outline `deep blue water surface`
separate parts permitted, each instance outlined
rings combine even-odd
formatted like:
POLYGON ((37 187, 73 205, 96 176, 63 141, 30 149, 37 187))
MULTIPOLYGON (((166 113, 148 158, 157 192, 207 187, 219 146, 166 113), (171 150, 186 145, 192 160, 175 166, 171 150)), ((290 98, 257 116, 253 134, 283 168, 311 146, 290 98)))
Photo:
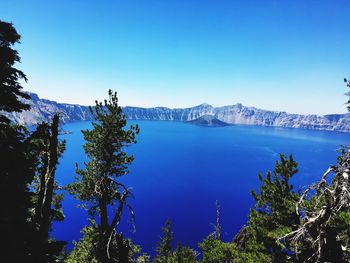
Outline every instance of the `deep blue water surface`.
MULTIPOLYGON (((198 242, 212 232, 216 218, 215 201, 218 200, 221 205, 221 221, 224 240, 229 241, 247 220, 247 216, 253 203, 249 190, 258 188, 258 173, 273 169, 274 163, 278 158, 278 153, 292 154, 299 165, 300 172, 292 179, 295 189, 316 181, 329 165, 336 162, 337 150, 341 144, 346 145, 350 142, 350 134, 343 133, 294 129, 268 128, 253 126, 202 127, 179 122, 157 121, 138 121, 141 131, 138 137, 138 143, 128 149, 135 155, 135 160, 130 169, 130 174, 126 176, 124 181, 127 186, 132 187, 135 198, 131 203, 136 214, 136 233, 131 232, 131 228, 126 215, 120 230, 143 247, 145 251, 151 253, 157 244, 161 229, 167 218, 172 220, 176 240, 195 248, 198 242)), ((57 173, 59 184, 64 185, 73 181, 76 162, 82 165, 85 157, 82 146, 84 142, 80 131, 91 127, 90 122, 78 122, 65 125, 64 129, 73 133, 62 136, 67 140, 67 148, 61 161, 57 173)), ((66 218, 64 222, 55 224, 55 238, 70 241, 79 239, 81 228, 87 224, 87 216, 84 210, 76 208, 77 202, 66 193, 63 207, 66 218)))

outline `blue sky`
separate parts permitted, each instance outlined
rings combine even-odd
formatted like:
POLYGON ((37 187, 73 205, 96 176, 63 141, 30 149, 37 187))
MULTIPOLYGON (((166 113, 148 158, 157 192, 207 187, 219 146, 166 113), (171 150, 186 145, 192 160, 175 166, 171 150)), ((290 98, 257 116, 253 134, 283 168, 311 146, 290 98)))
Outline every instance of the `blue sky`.
POLYGON ((29 80, 24 88, 38 93, 42 97, 68 103, 93 104, 96 99, 104 99, 109 88, 118 91, 121 105, 184 107, 196 105, 205 102, 217 106, 238 103, 268 109, 299 113, 315 113, 320 114, 345 112, 346 88, 343 82, 343 77, 350 77, 350 1, 297 1, 249 1, 202 0, 194 1, 137 0, 73 1, 33 1, 0 0, 0 19, 12 22, 22 36, 22 44, 16 46, 23 60, 19 66, 27 75, 29 80))

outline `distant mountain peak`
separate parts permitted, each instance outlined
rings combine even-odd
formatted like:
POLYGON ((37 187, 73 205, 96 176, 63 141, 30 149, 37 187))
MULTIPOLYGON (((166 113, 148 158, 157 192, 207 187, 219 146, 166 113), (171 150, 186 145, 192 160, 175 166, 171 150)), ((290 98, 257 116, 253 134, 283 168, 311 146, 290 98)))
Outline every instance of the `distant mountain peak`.
POLYGON ((205 103, 202 103, 195 107, 211 107, 213 106, 209 104, 204 102, 205 103))

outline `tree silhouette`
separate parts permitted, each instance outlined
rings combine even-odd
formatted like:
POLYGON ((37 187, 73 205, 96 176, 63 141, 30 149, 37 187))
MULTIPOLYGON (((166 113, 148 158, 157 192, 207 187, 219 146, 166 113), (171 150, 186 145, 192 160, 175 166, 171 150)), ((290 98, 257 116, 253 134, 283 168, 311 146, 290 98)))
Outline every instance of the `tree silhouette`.
POLYGON ((61 202, 63 198, 63 194, 56 194, 57 184, 55 180, 55 173, 59 158, 65 149, 65 141, 60 141, 58 137, 59 131, 59 114, 54 114, 51 125, 45 122, 38 125, 36 129, 31 135, 31 140, 37 156, 36 173, 32 185, 33 192, 32 196, 34 214, 31 216, 35 231, 34 236, 35 241, 32 245, 32 254, 37 262, 43 262, 54 261, 62 252, 66 243, 63 241, 54 241, 50 236, 52 221, 62 221, 64 218, 61 207, 61 202))
POLYGON ((20 61, 17 51, 13 49, 13 45, 19 42, 20 37, 14 28, 12 24, 0 21, 0 204, 2 212, 0 214, 0 228, 1 238, 5 243, 3 251, 0 255, 0 262, 19 262, 28 260, 30 252, 29 250, 32 236, 32 226, 28 220, 30 216, 29 211, 31 204, 31 196, 28 186, 34 178, 36 157, 31 150, 31 144, 29 138, 29 133, 26 128, 16 125, 11 125, 9 120, 1 114, 1 111, 21 111, 30 107, 21 102, 17 97, 30 98, 27 94, 21 92, 20 79, 26 80, 25 74, 13 67, 15 63, 20 61))
MULTIPOLYGON (((11 123, 9 119, 0 114, 0 204, 2 211, 0 215, 0 230, 1 236, 5 243, 3 251, 0 255, 0 262, 55 262, 62 249, 65 242, 53 242, 49 235, 52 220, 60 218, 60 202, 61 196, 55 194, 54 176, 59 156, 64 150, 63 144, 58 139, 58 127, 59 119, 58 115, 54 116, 51 125, 44 123, 38 126, 34 132, 29 132, 25 127, 11 123), (36 180, 42 171, 46 171, 40 179, 36 180), (36 184, 40 190, 36 191, 36 184)), ((23 72, 13 67, 16 62, 21 62, 17 51, 12 48, 15 43, 19 43, 20 37, 12 24, 0 21, 0 112, 18 112, 29 109, 29 105, 24 103, 22 99, 30 99, 29 95, 21 91, 20 79, 27 80, 23 72)))
POLYGON ((20 42, 20 36, 15 29, 11 23, 4 22, 0 20, 0 110, 11 112, 15 111, 16 112, 29 109, 29 105, 24 103, 19 99, 30 99, 29 95, 21 91, 22 87, 18 80, 28 81, 25 75, 22 71, 15 68, 14 65, 16 62, 20 62, 20 58, 17 51, 13 49, 13 45, 20 42))

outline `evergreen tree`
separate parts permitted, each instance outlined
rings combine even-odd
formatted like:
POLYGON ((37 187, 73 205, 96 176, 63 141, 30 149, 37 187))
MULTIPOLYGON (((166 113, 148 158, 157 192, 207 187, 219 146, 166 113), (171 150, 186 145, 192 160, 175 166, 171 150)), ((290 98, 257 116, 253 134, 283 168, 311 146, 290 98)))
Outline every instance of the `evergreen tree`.
POLYGON ((160 237, 158 245, 156 249, 157 254, 156 255, 153 262, 156 263, 196 263, 197 252, 194 250, 186 246, 182 246, 179 241, 175 250, 172 249, 172 243, 174 239, 174 234, 171 227, 171 221, 168 219, 166 222, 164 227, 162 227, 162 236, 160 237))
MULTIPOLYGON (((98 247, 97 245, 99 241, 99 231, 98 226, 94 220, 90 218, 90 225, 83 228, 81 232, 84 236, 77 242, 73 241, 74 245, 73 251, 68 255, 67 259, 67 263, 96 263, 100 262, 97 256, 98 254, 98 247)), ((149 257, 146 253, 141 255, 141 250, 140 246, 133 244, 131 240, 122 238, 120 239, 115 239, 110 242, 112 242, 111 247, 119 248, 121 253, 127 253, 122 255, 119 255, 119 259, 112 262, 127 262, 148 263, 150 262, 149 257)), ((123 237, 120 234, 119 237, 123 237)))
POLYGON ((194 263, 196 262, 197 252, 194 250, 186 246, 182 246, 180 242, 178 242, 178 244, 174 252, 173 257, 173 261, 170 262, 183 263, 194 263))
POLYGON ((202 262, 207 263, 217 263, 215 262, 230 263, 235 261, 233 261, 235 258, 237 253, 235 245, 232 243, 227 243, 223 242, 220 240, 216 239, 214 235, 210 235, 205 239, 199 243, 199 247, 202 251, 203 256, 202 261, 202 262))
POLYGON ((93 124, 93 130, 82 130, 85 141, 84 149, 90 161, 85 164, 85 169, 81 169, 77 167, 77 180, 67 188, 76 198, 84 203, 91 217, 100 219, 97 226, 98 232, 98 239, 96 242, 96 260, 101 263, 112 262, 128 262, 129 248, 125 243, 123 237, 116 231, 122 216, 123 208, 126 207, 130 209, 133 217, 134 215, 131 208, 127 202, 127 198, 131 196, 131 192, 119 181, 119 177, 124 176, 128 174, 128 167, 132 162, 134 157, 124 152, 126 147, 136 142, 135 136, 140 132, 138 126, 131 126, 126 130, 126 120, 121 108, 118 104, 117 94, 109 90, 109 99, 104 101, 104 103, 96 102, 96 107, 90 107, 90 110, 96 121, 93 124))
MULTIPOLYGON (((320 181, 308 187, 301 196, 300 200, 296 203, 294 207, 301 222, 298 228, 279 238, 289 249, 295 252, 293 258, 295 262, 349 262, 350 258, 350 183, 350 147, 346 147, 342 146, 337 161, 336 165, 330 166, 322 176, 320 181)), ((350 89, 350 81, 344 79, 346 84, 350 89)), ((347 104, 349 112, 350 110, 350 99, 347 104)), ((350 93, 345 94, 350 97, 350 93)))
POLYGON ((154 262, 161 263, 166 263, 170 262, 169 260, 172 256, 173 252, 172 251, 172 243, 174 238, 174 234, 171 228, 171 222, 168 218, 165 225, 162 229, 163 236, 160 237, 159 243, 156 249, 157 254, 155 258, 154 262))
POLYGON ((1 208, 0 219, 0 231, 3 242, 2 252, 0 254, 0 262, 11 262, 7 260, 13 260, 12 262, 24 262, 28 261, 30 253, 30 247, 33 231, 33 226, 28 220, 30 216, 29 208, 32 206, 31 199, 31 194, 28 187, 35 175, 35 170, 36 156, 30 151, 32 150, 28 131, 23 127, 17 126, 13 126, 8 123, 0 123, 0 130, 0 204, 1 208))
MULTIPOLYGON (((0 111, 14 112, 20 112, 20 111, 29 109, 29 105, 27 105, 20 100, 20 98, 25 99, 30 99, 29 95, 21 91, 22 87, 19 82, 20 79, 27 80, 25 74, 21 71, 15 68, 14 65, 16 62, 20 62, 20 58, 17 51, 13 49, 13 45, 20 42, 20 36, 15 29, 12 24, 0 20, 0 111)), ((1 117, 4 119, 4 116, 1 117)))
POLYGON ((290 231, 300 223, 295 210, 295 203, 299 200, 300 195, 292 191, 293 187, 289 182, 290 178, 298 171, 297 164, 290 155, 288 159, 285 155, 281 154, 280 160, 276 162, 275 167, 273 172, 267 172, 265 178, 260 174, 258 175, 261 184, 259 193, 252 191, 252 195, 256 201, 255 208, 250 210, 248 225, 241 230, 235 238, 234 242, 237 246, 238 251, 250 257, 261 257, 268 258, 267 262, 288 262, 288 255, 281 245, 276 242, 277 238, 290 231))
POLYGON ((301 223, 298 228, 281 237, 279 240, 285 244, 290 250, 295 252, 293 258, 293 262, 349 262, 350 256, 350 252, 349 248, 350 244, 350 208, 349 179, 350 159, 349 148, 343 148, 339 157, 337 165, 331 166, 324 174, 319 182, 308 187, 302 195, 299 201, 293 206, 300 218, 301 223), (333 177, 330 182, 327 181, 328 177, 333 177))
POLYGON ((2 212, 0 214, 0 231, 2 239, 4 242, 3 251, 0 255, 0 262, 19 262, 28 260, 30 252, 29 249, 32 236, 32 225, 28 222, 31 196, 28 186, 34 178, 36 158, 32 151, 28 130, 22 126, 16 125, 12 125, 2 112, 21 111, 30 107, 22 103, 18 97, 29 98, 27 94, 21 92, 20 79, 26 80, 25 75, 19 70, 14 67, 14 63, 21 61, 17 51, 13 49, 13 45, 19 42, 20 36, 12 25, 12 24, 0 21, 0 204, 2 212))
POLYGON ((2 237, 6 242, 4 252, 0 254, 0 262, 53 262, 61 252, 64 243, 52 242, 49 236, 51 221, 59 216, 51 214, 60 210, 60 201, 63 197, 54 194, 54 176, 59 156, 63 151, 63 144, 58 141, 58 115, 54 117, 51 126, 44 123, 38 126, 35 132, 31 133, 23 126, 12 124, 1 112, 18 112, 29 109, 29 105, 24 103, 23 99, 30 99, 29 95, 21 91, 22 87, 18 81, 22 79, 27 80, 25 74, 13 66, 17 62, 21 62, 17 51, 13 49, 13 45, 19 42, 20 36, 11 23, 0 21, 0 161, 0 204, 3 211, 0 216, 0 230, 2 237), (33 214, 35 207, 39 207, 40 195, 33 190, 39 170, 46 171, 41 181, 41 187, 45 185, 45 192, 41 201, 42 207, 33 214), (45 151, 47 161, 42 162, 43 158, 45 151), (47 140, 47 149, 44 147, 47 140))
POLYGON ((32 245, 32 254, 36 262, 54 262, 62 253, 66 242, 62 241, 59 242, 54 240, 50 237, 51 226, 53 221, 63 221, 64 217, 61 203, 63 199, 63 194, 57 194, 57 183, 55 179, 55 173, 59 158, 65 149, 65 141, 58 140, 59 128, 59 114, 55 114, 51 124, 43 123, 39 125, 30 137, 36 153, 37 158, 36 173, 31 188, 34 190, 32 199, 33 205, 33 213, 31 221, 34 225, 35 231, 35 240, 32 245))
POLYGON ((55 192, 56 185, 54 179, 55 169, 58 163, 58 158, 64 149, 64 144, 58 141, 57 126, 58 128, 58 116, 51 125, 44 123, 38 126, 34 132, 30 133, 23 127, 15 125, 5 124, 1 126, 0 135, 1 142, 0 146, 1 170, 0 185, 1 205, 3 209, 0 218, 1 222, 0 229, 7 241, 6 243, 7 249, 0 255, 13 260, 40 262, 51 262, 49 258, 56 258, 62 251, 65 242, 53 242, 49 235, 52 220, 63 220, 63 215, 61 209, 61 205, 62 195, 57 195, 55 192), (45 125, 48 135, 43 135, 42 130, 45 125), (50 134, 50 128, 54 128, 56 132, 50 134), (41 144, 48 139, 49 145, 41 144), (41 194, 39 188, 44 190, 41 194), (43 170, 47 172, 42 174, 43 170))

